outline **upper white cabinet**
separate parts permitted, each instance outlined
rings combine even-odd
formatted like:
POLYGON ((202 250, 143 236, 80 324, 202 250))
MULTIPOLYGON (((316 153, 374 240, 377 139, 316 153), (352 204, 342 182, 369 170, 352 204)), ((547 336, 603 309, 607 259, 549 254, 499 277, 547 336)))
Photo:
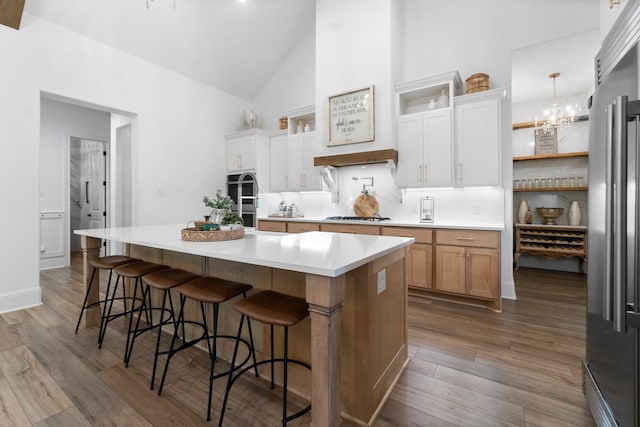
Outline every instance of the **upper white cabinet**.
POLYGON ((396 97, 398 156, 397 183, 399 187, 418 187, 453 186, 453 149, 452 138, 453 116, 452 99, 461 92, 462 83, 457 70, 401 84, 395 85, 396 97))
POLYGON ((315 132, 306 132, 299 134, 275 136, 271 140, 271 191, 275 192, 282 191, 310 191, 321 190, 321 178, 319 168, 313 167, 313 160, 316 154, 315 145, 316 140, 315 132))
POLYGON ((255 174, 258 179, 260 191, 268 191, 270 174, 269 154, 270 146, 270 136, 266 131, 259 129, 252 129, 241 131, 231 134, 225 136, 226 142, 226 164, 227 174, 240 174, 244 172, 251 172, 255 174))
POLYGON ((451 121, 451 108, 447 107, 436 110, 400 116, 398 120, 398 158, 397 183, 401 187, 451 186, 453 182, 452 166, 451 121))
POLYGON ((461 96, 462 83, 457 70, 396 85, 397 138, 398 152, 397 185, 402 188, 454 186, 458 187, 497 186, 501 185, 501 102, 505 95, 505 89, 497 89, 461 96))
POLYGON ((505 94, 505 89, 501 88, 457 97, 454 101, 455 174, 456 186, 464 187, 475 186, 499 186, 501 182, 501 102, 505 94))

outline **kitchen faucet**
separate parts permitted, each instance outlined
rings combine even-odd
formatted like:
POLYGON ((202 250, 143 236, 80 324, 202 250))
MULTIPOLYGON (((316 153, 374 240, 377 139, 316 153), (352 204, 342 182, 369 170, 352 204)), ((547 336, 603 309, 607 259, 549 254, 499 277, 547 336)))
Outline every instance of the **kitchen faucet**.
POLYGON ((374 178, 372 177, 353 177, 351 178, 355 181, 364 180, 369 180, 372 182, 369 184, 363 183, 362 193, 367 194, 368 194, 368 190, 366 188, 367 186, 372 187, 374 186, 374 178))

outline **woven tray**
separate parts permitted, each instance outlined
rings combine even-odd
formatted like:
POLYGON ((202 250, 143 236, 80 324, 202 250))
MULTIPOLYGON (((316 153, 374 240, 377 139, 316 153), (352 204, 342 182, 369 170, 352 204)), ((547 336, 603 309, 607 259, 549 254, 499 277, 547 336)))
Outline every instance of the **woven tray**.
POLYGON ((244 237, 245 233, 244 227, 239 229, 229 230, 222 230, 206 231, 198 230, 194 227, 190 228, 181 229, 181 239, 185 241, 205 242, 216 241, 224 241, 240 239, 244 237))

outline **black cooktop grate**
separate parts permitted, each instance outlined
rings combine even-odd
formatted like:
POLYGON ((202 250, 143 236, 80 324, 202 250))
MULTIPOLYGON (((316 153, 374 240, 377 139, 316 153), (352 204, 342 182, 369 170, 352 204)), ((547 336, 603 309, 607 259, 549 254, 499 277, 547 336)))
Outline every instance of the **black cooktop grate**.
POLYGON ((388 217, 370 217, 348 216, 331 216, 324 219, 327 220, 343 220, 348 221, 346 220, 353 221, 370 221, 374 222, 379 221, 390 220, 390 218, 388 217))

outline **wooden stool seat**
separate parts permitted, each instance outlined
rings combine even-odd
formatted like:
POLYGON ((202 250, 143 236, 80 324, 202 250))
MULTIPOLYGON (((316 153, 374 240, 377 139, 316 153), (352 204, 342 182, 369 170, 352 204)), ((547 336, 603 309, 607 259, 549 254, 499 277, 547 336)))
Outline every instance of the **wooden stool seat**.
POLYGON ((160 290, 169 289, 182 284, 199 278, 201 276, 179 269, 166 269, 150 273, 143 276, 143 280, 147 285, 160 290))
POLYGON ((142 260, 136 258, 132 258, 127 256, 117 255, 112 255, 98 258, 90 260, 90 264, 95 268, 110 270, 123 265, 135 262, 141 262, 142 260))
POLYGON ((234 306, 236 310, 248 317, 266 324, 281 326, 293 326, 308 316, 308 305, 304 299, 272 291, 266 290, 257 293, 235 303, 234 306))
POLYGON ((132 278, 138 278, 150 273, 171 268, 165 265, 159 264, 143 261, 140 262, 125 264, 115 268, 114 271, 119 275, 123 277, 132 278))
POLYGON ((185 283, 177 289, 179 293, 190 299, 201 302, 214 304, 224 302, 247 292, 252 289, 251 285, 210 277, 202 277, 185 283))

